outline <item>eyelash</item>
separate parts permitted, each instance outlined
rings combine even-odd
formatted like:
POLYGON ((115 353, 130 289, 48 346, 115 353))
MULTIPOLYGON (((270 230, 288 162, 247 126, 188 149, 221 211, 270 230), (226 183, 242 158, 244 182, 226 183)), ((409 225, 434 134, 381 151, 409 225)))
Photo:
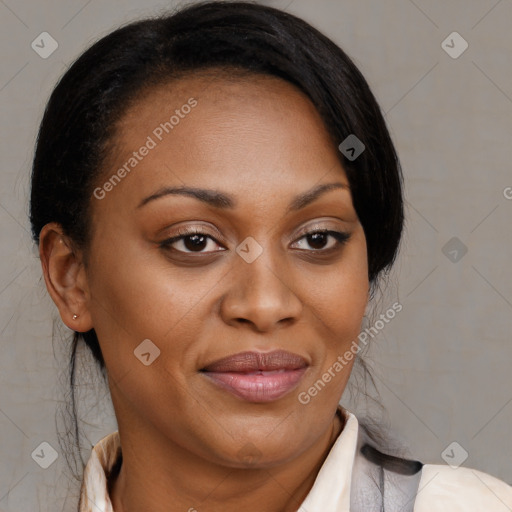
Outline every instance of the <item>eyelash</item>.
MULTIPOLYGON (((303 233, 297 241, 307 237, 309 235, 320 233, 332 236, 337 242, 337 247, 332 247, 328 249, 313 249, 308 251, 312 253, 327 253, 339 249, 349 240, 351 235, 346 232, 324 229, 316 229, 303 233)), ((166 239, 159 244, 160 248, 169 249, 176 242, 191 236, 197 235, 204 236, 214 241, 216 244, 221 245, 216 239, 207 233, 197 230, 191 229, 189 230, 178 231, 179 235, 166 239)), ((176 252, 183 254, 212 254, 216 252, 222 252, 220 251, 209 251, 205 252, 195 251, 184 251, 176 250, 176 252)))

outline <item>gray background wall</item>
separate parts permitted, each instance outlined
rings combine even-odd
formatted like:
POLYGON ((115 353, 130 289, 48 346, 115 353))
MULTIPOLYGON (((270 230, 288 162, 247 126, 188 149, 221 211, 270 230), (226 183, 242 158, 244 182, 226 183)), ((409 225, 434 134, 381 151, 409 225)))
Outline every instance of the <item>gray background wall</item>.
MULTIPOLYGON (((351 55, 367 79, 381 105, 399 153, 406 179, 407 221, 405 239, 386 296, 375 306, 377 316, 398 299, 404 308, 376 337, 368 355, 386 412, 384 418, 417 459, 432 463, 444 463, 442 452, 455 440, 455 456, 468 452, 464 465, 486 471, 512 484, 512 379, 510 374, 512 318, 511 230, 512 206, 512 66, 512 1, 497 0, 359 0, 287 0, 264 2, 301 16, 331 37, 351 55), (441 44, 454 30, 468 42, 468 48, 457 58, 450 57, 441 44)), ((37 126, 53 84, 83 48, 121 23, 175 5, 171 1, 69 0, 0 0, 0 101, 1 107, 0 234, 0 511, 71 510, 73 500, 64 501, 69 478, 57 437, 54 413, 64 398, 67 327, 56 330, 52 344, 52 317, 56 313, 43 285, 38 258, 30 240, 27 213, 30 167, 37 126), (30 455, 45 440, 58 451, 59 457, 48 469, 41 469, 30 455), (58 42, 58 49, 45 60, 30 45, 45 30, 58 42)), ((85 393, 79 412, 84 416, 85 444, 90 446, 116 426, 106 390, 86 371, 91 362, 86 353, 82 365, 85 393)), ((365 408, 363 402, 342 399, 356 414, 365 408)), ((454 40, 452 51, 461 50, 460 42, 454 40)))

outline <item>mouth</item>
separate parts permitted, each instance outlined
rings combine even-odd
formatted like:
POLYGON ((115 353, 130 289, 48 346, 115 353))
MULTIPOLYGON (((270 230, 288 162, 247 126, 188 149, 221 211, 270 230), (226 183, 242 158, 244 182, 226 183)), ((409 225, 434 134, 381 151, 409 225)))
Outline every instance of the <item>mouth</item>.
POLYGON ((218 360, 199 371, 218 387, 244 400, 252 402, 271 402, 283 397, 296 388, 308 368, 307 360, 297 354, 280 350, 265 353, 257 352, 244 352, 218 360))

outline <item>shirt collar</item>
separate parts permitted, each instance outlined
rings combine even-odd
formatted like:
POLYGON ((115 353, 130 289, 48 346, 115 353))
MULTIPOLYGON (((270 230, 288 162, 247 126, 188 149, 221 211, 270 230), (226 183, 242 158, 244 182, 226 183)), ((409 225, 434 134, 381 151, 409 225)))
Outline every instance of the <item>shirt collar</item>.
MULTIPOLYGON (((348 512, 350 508, 350 491, 352 470, 357 442, 358 426, 358 421, 355 415, 339 405, 338 413, 345 417, 345 426, 337 438, 319 471, 311 489, 297 512, 318 512, 327 510, 331 512, 348 512)), ((80 503, 79 512, 114 512, 108 490, 108 480, 111 473, 121 455, 121 445, 118 431, 117 430, 100 439, 94 446, 84 471, 80 495, 80 503)))
POLYGON ((359 425, 356 416, 346 409, 340 406, 338 410, 341 414, 345 413, 346 422, 319 471, 312 488, 299 508, 298 512, 321 512, 325 511, 340 512, 350 512, 350 492, 352 471, 357 444, 358 432, 359 425))
POLYGON ((114 512, 110 498, 108 488, 108 479, 116 463, 119 459, 121 455, 121 448, 119 432, 116 430, 101 439, 93 448, 84 471, 80 493, 79 512, 114 512))

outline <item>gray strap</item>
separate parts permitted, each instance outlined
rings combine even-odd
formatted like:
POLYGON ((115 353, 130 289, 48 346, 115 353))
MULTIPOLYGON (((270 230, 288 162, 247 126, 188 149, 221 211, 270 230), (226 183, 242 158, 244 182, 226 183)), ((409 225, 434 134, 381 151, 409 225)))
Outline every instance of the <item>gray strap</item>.
POLYGON ((421 477, 422 462, 399 458, 382 453, 375 448, 364 431, 359 427, 356 453, 352 472, 351 491, 351 512, 413 512, 415 500, 421 477))

